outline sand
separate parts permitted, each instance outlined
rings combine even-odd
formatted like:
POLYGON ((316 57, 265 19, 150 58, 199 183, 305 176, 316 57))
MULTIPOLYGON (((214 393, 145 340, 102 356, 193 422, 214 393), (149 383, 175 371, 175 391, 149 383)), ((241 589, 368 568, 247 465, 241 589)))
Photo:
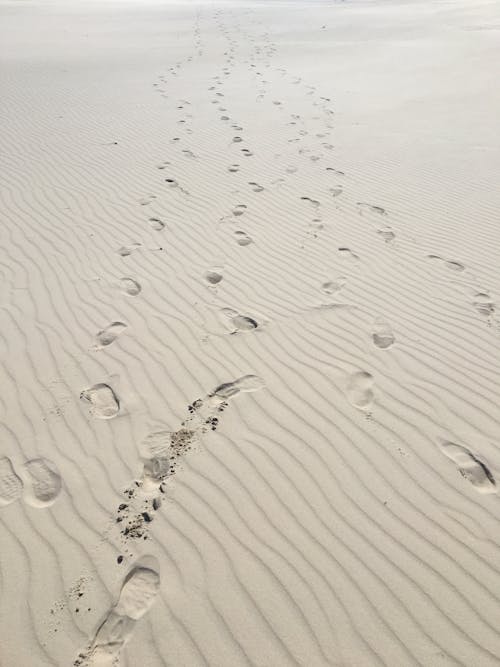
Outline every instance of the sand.
POLYGON ((2 1, 0 5, 1 83, 0 418, 0 666, 259 667, 491 666, 500 664, 500 412, 499 133, 500 7, 486 0, 208 3, 2 1))

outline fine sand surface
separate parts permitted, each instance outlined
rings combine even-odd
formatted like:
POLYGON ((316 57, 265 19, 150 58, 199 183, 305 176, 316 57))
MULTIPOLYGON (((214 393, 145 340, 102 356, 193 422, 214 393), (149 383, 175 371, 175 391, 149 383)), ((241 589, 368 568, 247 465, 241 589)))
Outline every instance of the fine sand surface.
POLYGON ((0 1, 1 86, 0 403, 0 667, 269 667, 500 666, 500 244, 500 4, 488 0, 172 3, 158 1, 44 2, 0 1))

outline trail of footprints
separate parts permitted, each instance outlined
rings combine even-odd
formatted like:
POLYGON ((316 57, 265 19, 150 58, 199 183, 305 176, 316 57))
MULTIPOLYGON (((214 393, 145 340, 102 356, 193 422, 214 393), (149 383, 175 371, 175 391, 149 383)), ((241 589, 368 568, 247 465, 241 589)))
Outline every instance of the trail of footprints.
MULTIPOLYGON (((188 406, 186 417, 175 432, 166 427, 148 434, 138 446, 143 472, 124 492, 124 501, 116 508, 115 523, 125 544, 129 540, 146 539, 155 514, 162 506, 162 499, 186 455, 200 447, 202 434, 217 430, 223 413, 231 400, 239 394, 256 391, 264 387, 264 380, 254 375, 247 375, 223 384, 188 406)), ((295 87, 302 87, 314 110, 312 120, 324 124, 321 131, 309 132, 304 119, 288 110, 286 100, 269 99, 268 79, 263 74, 263 69, 270 70, 276 47, 266 33, 260 34, 261 44, 255 43, 253 36, 237 27, 238 37, 224 24, 221 10, 212 16, 228 42, 224 67, 214 76, 208 89, 219 120, 228 132, 227 143, 233 153, 252 162, 253 150, 246 145, 244 126, 232 118, 224 100, 224 81, 233 75, 242 35, 253 47, 246 65, 257 87, 256 104, 270 104, 291 133, 286 142, 296 147, 297 159, 305 160, 330 173, 336 180, 324 195, 336 201, 345 198, 344 172, 336 167, 324 165, 325 152, 334 148, 330 141, 334 111, 329 97, 318 95, 315 89, 283 68, 276 68, 278 75, 295 87), (318 141, 309 147, 306 143, 312 135, 318 141)), ((159 563, 153 557, 147 556, 134 564, 125 576, 116 602, 108 612, 88 645, 74 661, 74 667, 102 667, 116 663, 122 649, 131 638, 136 623, 149 609, 157 596, 160 585, 159 563)), ((5 455, 0 460, 0 506, 6 506, 22 499, 30 506, 40 508, 52 506, 62 490, 61 477, 55 464, 44 458, 31 459, 17 470, 5 455)), ((193 36, 194 55, 174 64, 153 85, 158 94, 174 105, 178 114, 179 136, 171 137, 172 159, 177 149, 183 159, 201 160, 194 151, 183 146, 183 137, 194 133, 189 100, 175 99, 176 82, 193 59, 203 55, 200 18, 197 14, 193 36)), ((465 446, 446 441, 438 443, 443 455, 454 463, 462 476, 481 494, 497 493, 496 482, 486 462, 465 446)), ((105 421, 115 418, 121 412, 121 401, 114 388, 106 382, 98 382, 81 391, 80 397, 92 418, 105 421)), ((345 378, 345 397, 354 409, 370 416, 377 396, 375 378, 368 370, 357 369, 345 378)), ((386 222, 389 217, 387 210, 378 204, 356 202, 360 216, 372 222, 377 236, 389 247, 398 235, 386 222)), ((391 325, 378 316, 368 333, 373 349, 389 355, 397 340, 391 325)), ((230 334, 250 333, 262 328, 263 322, 234 309, 224 309, 231 326, 230 334)), ((163 181, 166 195, 190 198, 197 195, 172 176, 173 163, 171 158, 156 165, 157 170, 169 170, 163 181)), ((103 351, 116 342, 128 328, 126 323, 115 320, 95 335, 95 349, 103 351)), ((308 223, 315 239, 324 226, 320 201, 306 193, 299 199, 313 214, 308 223)), ((489 292, 478 288, 472 295, 472 305, 480 316, 491 319, 496 308, 489 292)), ((334 300, 346 283, 346 278, 342 276, 324 281, 319 288, 329 300, 326 306, 339 305, 334 300)), ((126 297, 139 298, 143 288, 137 278, 125 275, 117 283, 119 291, 126 297)), ((224 285, 221 266, 207 268, 202 278, 212 293, 224 285)), ((461 262, 430 253, 429 259, 456 273, 462 273, 467 269, 461 262)), ((250 210, 248 203, 236 203, 219 222, 236 222, 250 210)), ((156 213, 145 219, 153 233, 168 234, 169 227, 162 215, 156 213)), ((249 250, 255 239, 244 229, 233 229, 231 233, 236 245, 249 250)), ((143 243, 134 241, 118 248, 116 252, 124 261, 137 251, 148 251, 143 243)), ((347 262, 362 262, 362 257, 347 244, 333 249, 347 262)), ((283 169, 283 176, 270 185, 277 187, 301 171, 297 165, 287 163, 283 169)), ((232 179, 248 165, 238 163, 220 166, 220 174, 232 179)), ((138 201, 141 207, 159 206, 161 202, 157 195, 149 194, 138 201)), ((246 180, 249 190, 259 195, 267 189, 256 180, 246 180)), ((118 555, 117 564, 124 563, 124 555, 118 555)))

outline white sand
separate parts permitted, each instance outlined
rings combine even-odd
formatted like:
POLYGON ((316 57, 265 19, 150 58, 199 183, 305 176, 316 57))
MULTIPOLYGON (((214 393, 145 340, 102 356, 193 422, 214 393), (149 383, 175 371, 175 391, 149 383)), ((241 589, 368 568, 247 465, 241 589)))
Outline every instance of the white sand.
POLYGON ((0 666, 29 667, 120 664, 124 667, 445 666, 487 667, 500 664, 500 412, 500 317, 494 309, 500 298, 500 86, 500 6, 497 2, 473 1, 174 4, 140 2, 58 3, 1 0, 1 270, 0 605, 0 666))

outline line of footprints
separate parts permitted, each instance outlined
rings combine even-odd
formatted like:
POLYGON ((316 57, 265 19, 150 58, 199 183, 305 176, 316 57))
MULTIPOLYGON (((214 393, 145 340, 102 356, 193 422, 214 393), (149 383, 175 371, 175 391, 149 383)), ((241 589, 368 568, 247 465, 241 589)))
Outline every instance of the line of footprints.
MULTIPOLYGON (((186 454, 199 447, 203 433, 217 429, 222 415, 232 399, 240 393, 256 391, 264 387, 264 380, 254 375, 247 375, 220 385, 188 406, 186 416, 175 432, 164 428, 151 433, 140 443, 139 452, 143 467, 141 477, 133 480, 124 492, 124 501, 117 507, 114 520, 119 529, 125 552, 127 540, 147 540, 149 527, 162 504, 162 497, 186 454)), ((151 607, 160 589, 159 562, 152 556, 144 556, 137 561, 124 578, 117 601, 108 612, 88 645, 74 661, 74 667, 102 667, 116 663, 123 647, 131 637, 136 623, 151 607)), ((9 458, 3 456, 0 460, 0 505, 7 505, 23 497, 26 503, 35 507, 48 507, 55 501, 61 489, 61 478, 54 463, 42 458, 27 461, 17 475, 9 458)), ((246 158, 252 158, 253 152, 244 145, 243 127, 237 122, 229 123, 231 119, 223 102, 223 81, 231 75, 239 42, 232 35, 236 29, 252 43, 255 38, 236 26, 231 30, 223 24, 220 10, 213 17, 227 40, 226 65, 210 87, 222 122, 234 132, 230 144, 246 158)), ((448 441, 439 441, 439 448, 456 465, 461 475, 481 494, 497 493, 496 482, 486 463, 465 446, 448 441)), ((83 390, 80 397, 88 406, 93 418, 109 420, 120 414, 120 398, 110 384, 99 382, 83 390)), ((375 397, 375 382, 371 373, 360 369, 345 379, 345 398, 357 409, 369 416, 375 397)), ((259 68, 270 68, 270 60, 277 50, 266 32, 260 36, 263 45, 255 44, 247 64, 260 88, 255 101, 261 105, 266 99, 268 82, 259 68)), ((326 130, 315 135, 323 149, 330 151, 333 147, 328 141, 333 113, 327 96, 314 99, 315 89, 280 67, 277 71, 281 77, 291 76, 291 85, 302 86, 322 116, 313 116, 313 120, 323 120, 326 130)), ((298 114, 291 114, 287 123, 297 133, 287 141, 297 146, 297 156, 319 165, 323 156, 299 145, 308 134, 303 120, 298 114)), ((246 333, 261 329, 264 323, 254 317, 225 307, 223 313, 229 324, 231 334, 246 333)), ((396 236, 391 226, 378 224, 379 220, 388 216, 384 207, 356 201, 360 215, 372 215, 377 222, 375 231, 386 244, 392 244, 396 236)), ((373 344, 378 350, 389 351, 397 341, 391 327, 384 319, 376 318, 369 333, 373 344)), ((115 320, 96 334, 94 350, 101 350, 113 344, 127 329, 127 323, 115 320)), ((303 195, 300 199, 311 210, 310 235, 315 239, 324 227, 321 215, 321 201, 303 195)), ((473 295, 473 305, 480 314, 490 319, 495 309, 488 291, 477 289, 473 295)), ((138 297, 143 289, 134 277, 125 276, 119 280, 119 288, 126 297, 138 297)), ((178 122, 180 130, 188 135, 193 133, 190 124, 189 101, 181 99, 176 106, 182 116, 178 122)), ((324 282, 317 288, 331 299, 341 290, 347 280, 344 276, 324 282)), ((203 276, 210 289, 217 289, 223 278, 221 267, 211 267, 203 276)), ((237 204, 219 223, 238 221, 247 213, 247 204, 237 204)), ((460 262, 428 254, 429 259, 440 262, 448 269, 458 274, 466 269, 460 262)), ((253 244, 253 238, 241 228, 232 233, 237 244, 243 247, 253 244)), ((203 54, 199 15, 194 28, 194 50, 199 57, 203 54)), ((163 233, 167 227, 159 215, 151 215, 147 221, 153 231, 163 233)), ((190 56, 169 68, 169 74, 175 82, 182 70, 194 57, 190 56)), ((168 188, 189 197, 189 191, 170 176, 163 180, 168 188)), ((144 245, 135 242, 116 250, 125 259, 144 245)), ((336 249, 348 261, 359 261, 359 255, 346 245, 336 249)), ((170 141, 179 148, 186 159, 198 159, 193 151, 182 147, 181 137, 175 137, 170 141)), ((168 82, 166 74, 154 86, 162 97, 168 98, 168 82)), ((273 183, 278 187, 299 169, 294 165, 287 165, 283 178, 273 183)), ((254 193, 261 193, 266 189, 254 179, 247 184, 254 193)), ((336 184, 328 193, 335 199, 343 195, 343 186, 336 184)), ((156 195, 147 195, 138 203, 145 208, 156 201, 156 195)), ((282 101, 270 100, 277 113, 284 113, 282 101)), ((332 167, 325 168, 341 181, 344 172, 332 167)), ((241 170, 237 162, 226 168, 227 173, 236 174, 241 170)), ((161 170, 168 169, 168 161, 156 166, 161 170)), ((125 555, 118 554, 117 564, 124 563, 125 555)), ((321 308, 340 305, 330 300, 321 308)))

